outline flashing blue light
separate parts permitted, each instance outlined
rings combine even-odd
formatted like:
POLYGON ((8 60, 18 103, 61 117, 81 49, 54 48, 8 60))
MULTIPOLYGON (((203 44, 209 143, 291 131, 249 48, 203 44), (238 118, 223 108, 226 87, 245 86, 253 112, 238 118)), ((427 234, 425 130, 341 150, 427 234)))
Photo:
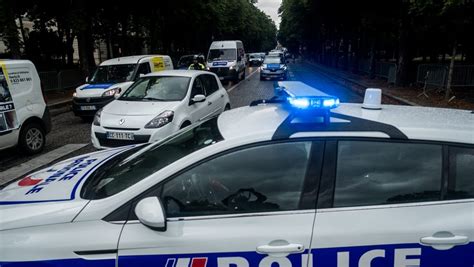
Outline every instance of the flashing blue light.
POLYGON ((334 97, 288 97, 287 100, 290 105, 295 108, 300 109, 331 109, 335 108, 339 106, 339 99, 334 97))
POLYGON ((310 106, 310 102, 309 99, 305 98, 290 98, 292 97, 288 98, 288 103, 289 101, 290 105, 296 108, 305 109, 309 107, 310 106))

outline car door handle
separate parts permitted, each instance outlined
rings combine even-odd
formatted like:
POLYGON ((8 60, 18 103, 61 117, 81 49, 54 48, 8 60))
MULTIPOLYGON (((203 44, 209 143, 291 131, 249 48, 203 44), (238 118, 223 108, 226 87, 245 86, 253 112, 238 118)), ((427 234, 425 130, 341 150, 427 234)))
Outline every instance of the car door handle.
POLYGON ((287 243, 285 244, 271 244, 259 246, 257 248, 257 253, 262 254, 267 254, 276 257, 285 257, 289 255, 290 254, 296 253, 300 253, 304 251, 304 246, 300 244, 291 244, 287 243))
POLYGON ((209 101, 208 104, 208 106, 212 105, 212 102, 209 101))
POLYGON ((224 94, 220 94, 222 95, 219 97, 223 98, 224 96, 224 94))
POLYGON ((433 235, 434 236, 424 237, 420 239, 420 243, 424 245, 430 246, 438 250, 448 250, 452 248, 457 245, 464 245, 468 243, 470 239, 466 236, 461 236, 453 235, 452 233, 448 232, 438 232, 433 235))

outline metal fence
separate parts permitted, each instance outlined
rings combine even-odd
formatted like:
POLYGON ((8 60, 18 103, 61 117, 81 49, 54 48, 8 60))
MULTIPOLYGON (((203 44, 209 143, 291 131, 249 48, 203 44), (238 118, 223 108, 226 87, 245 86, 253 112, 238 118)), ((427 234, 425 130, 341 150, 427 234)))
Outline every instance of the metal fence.
MULTIPOLYGON (((397 66, 395 63, 385 62, 376 62, 375 64, 375 68, 374 72, 375 76, 381 78, 385 78, 390 83, 395 83, 396 80, 397 66)), ((367 74, 370 73, 370 61, 369 59, 365 59, 363 60, 359 60, 358 65, 358 70, 367 74)))
POLYGON ((56 90, 61 90, 73 88, 78 86, 84 83, 84 76, 80 70, 63 70, 58 72, 54 71, 38 72, 45 91, 56 90))
MULTIPOLYGON (((441 88, 446 88, 447 83, 449 68, 447 65, 427 64, 422 64, 418 66, 417 77, 417 83, 436 87, 441 88)), ((474 87, 474 65, 455 65, 453 69, 452 79, 451 84, 452 87, 474 87)))

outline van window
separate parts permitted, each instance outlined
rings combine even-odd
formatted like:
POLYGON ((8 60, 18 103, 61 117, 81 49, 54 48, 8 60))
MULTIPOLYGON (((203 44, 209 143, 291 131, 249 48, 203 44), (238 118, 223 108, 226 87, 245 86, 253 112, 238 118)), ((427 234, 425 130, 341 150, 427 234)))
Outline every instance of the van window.
POLYGON ((212 49, 209 51, 208 60, 209 62, 221 60, 228 60, 228 61, 232 60, 236 60, 237 57, 236 52, 237 52, 236 49, 212 49))
POLYGON ((140 74, 147 74, 151 72, 150 65, 148 62, 144 62, 146 63, 141 63, 139 66, 138 71, 137 69, 136 79, 140 78, 140 74))

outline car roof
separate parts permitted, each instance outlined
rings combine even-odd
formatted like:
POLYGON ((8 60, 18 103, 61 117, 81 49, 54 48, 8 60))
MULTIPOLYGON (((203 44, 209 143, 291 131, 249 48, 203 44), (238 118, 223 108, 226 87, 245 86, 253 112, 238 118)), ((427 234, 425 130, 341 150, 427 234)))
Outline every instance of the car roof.
MULTIPOLYGON (((342 103, 338 108, 331 110, 331 125, 326 129, 321 127, 299 133, 289 132, 287 137, 322 136, 391 137, 390 131, 396 132, 392 135, 401 134, 412 140, 424 140, 474 144, 474 115, 473 111, 439 108, 386 105, 382 105, 382 110, 373 110, 363 109, 361 104, 342 103), (349 125, 350 120, 352 125, 360 124, 360 127, 333 127, 342 123, 349 125)), ((265 104, 261 105, 244 107, 224 112, 219 118, 219 129, 225 139, 242 138, 252 135, 258 135, 263 140, 269 140, 273 138, 281 126, 289 116, 291 112, 290 108, 285 108, 280 104, 265 104)))
POLYGON ((207 71, 193 70, 163 70, 165 71, 154 72, 147 74, 143 77, 162 76, 174 76, 189 77, 191 78, 196 76, 200 74, 209 74, 213 75, 213 74, 207 71))
POLYGON ((169 57, 166 55, 134 55, 136 56, 132 56, 120 57, 111 59, 103 61, 100 65, 101 66, 113 65, 126 64, 135 64, 139 62, 140 60, 149 58, 154 57, 169 57))

